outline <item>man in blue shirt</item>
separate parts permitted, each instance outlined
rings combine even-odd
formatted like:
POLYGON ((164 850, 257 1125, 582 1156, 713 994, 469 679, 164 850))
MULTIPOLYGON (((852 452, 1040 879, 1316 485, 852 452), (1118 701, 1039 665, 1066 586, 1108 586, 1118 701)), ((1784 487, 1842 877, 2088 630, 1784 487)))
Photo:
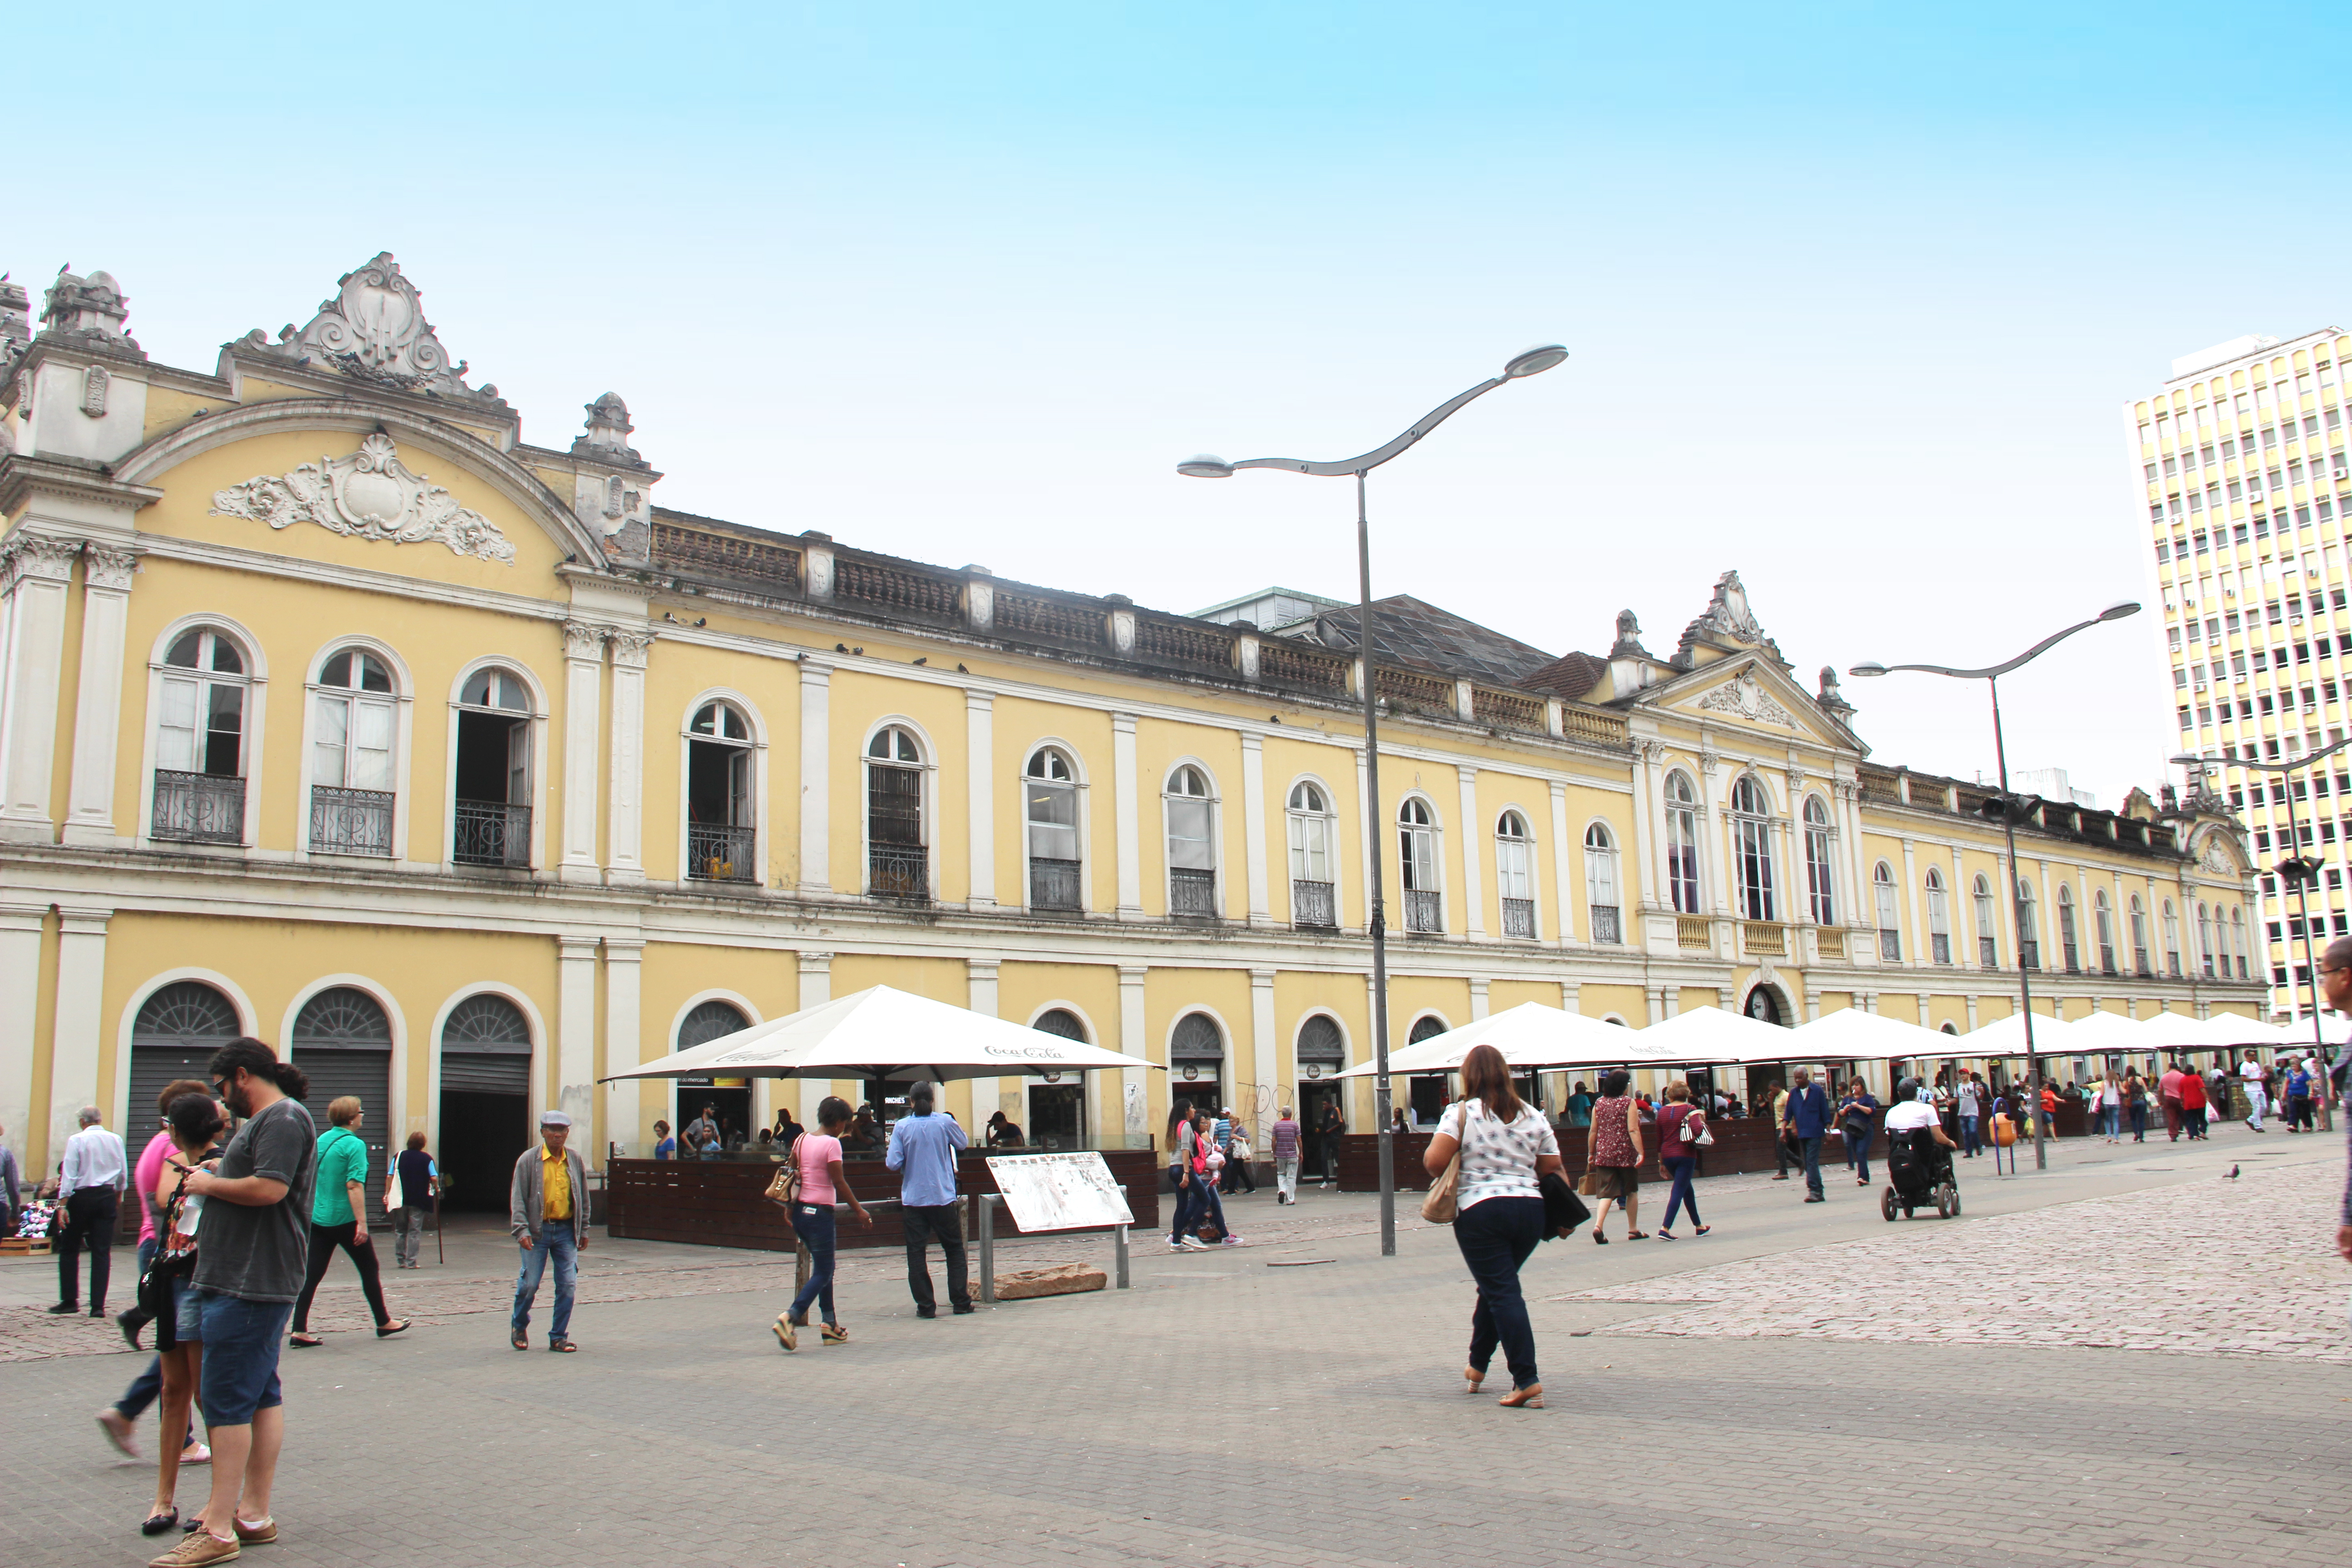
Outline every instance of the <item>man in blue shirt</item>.
POLYGON ((1802 1152, 1804 1173, 1808 1190, 1807 1203, 1825 1201, 1819 1160, 1822 1142, 1831 1123, 1832 1109, 1825 1091, 1812 1081, 1809 1068, 1799 1068, 1794 1074, 1795 1088, 1789 1096, 1784 1110, 1784 1126, 1798 1138, 1802 1152))
POLYGON ((972 1312, 960 1205, 956 1194, 956 1152, 968 1147, 968 1136, 951 1116, 934 1112, 936 1088, 928 1082, 914 1084, 908 1093, 910 1113, 893 1127, 885 1159, 886 1167, 901 1173, 901 1201, 909 1287, 920 1318, 937 1317, 932 1282, 928 1268, 928 1244, 933 1238, 940 1244, 948 1275, 949 1298, 957 1315, 972 1312))

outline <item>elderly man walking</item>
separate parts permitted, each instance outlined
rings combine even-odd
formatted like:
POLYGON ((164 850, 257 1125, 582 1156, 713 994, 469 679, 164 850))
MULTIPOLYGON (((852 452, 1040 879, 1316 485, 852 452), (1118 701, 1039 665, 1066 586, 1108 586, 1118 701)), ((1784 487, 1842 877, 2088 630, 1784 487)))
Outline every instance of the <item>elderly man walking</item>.
POLYGON ((968 1135, 951 1116, 935 1112, 936 1087, 927 1082, 914 1084, 908 1091, 909 1114, 894 1126, 886 1155, 886 1168, 902 1173, 901 1202, 909 1287, 919 1318, 931 1319, 937 1315, 932 1282, 928 1268, 928 1243, 936 1237, 943 1252, 950 1305, 958 1316, 972 1312, 960 1205, 956 1193, 955 1152, 969 1146, 968 1135))
POLYGON ((566 1113, 550 1109, 541 1117, 541 1147, 528 1150, 518 1159, 510 1186, 510 1230, 522 1253, 510 1321, 510 1342, 515 1351, 529 1351, 528 1326, 537 1292, 551 1259, 555 1268, 555 1297, 550 1322, 549 1350, 566 1354, 577 1350, 568 1332, 574 1302, 578 1254, 587 1241, 587 1178, 581 1154, 566 1148, 572 1121, 566 1113))
POLYGON ((79 1112, 79 1130, 68 1139, 65 1148, 58 1191, 67 1218, 58 1246, 60 1300, 47 1310, 63 1316, 79 1311, 79 1256, 86 1243, 89 1251, 89 1317, 103 1318, 110 1274, 110 1255, 121 1200, 129 1178, 128 1156, 121 1138, 101 1126, 101 1112, 95 1107, 86 1107, 79 1112))

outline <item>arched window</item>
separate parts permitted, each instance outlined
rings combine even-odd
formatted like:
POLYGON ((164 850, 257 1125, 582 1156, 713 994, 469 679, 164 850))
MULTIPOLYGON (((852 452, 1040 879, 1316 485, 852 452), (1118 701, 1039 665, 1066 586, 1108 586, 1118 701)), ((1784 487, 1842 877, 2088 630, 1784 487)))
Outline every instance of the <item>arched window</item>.
POLYGON ((2080 954, 2075 907, 2070 883, 2060 882, 2057 893, 2057 915, 2064 973, 2080 973, 2080 954))
POLYGON ((1882 860, 1875 865, 1873 874, 1873 885, 1881 960, 1890 963, 1901 962, 1901 947, 1896 893, 1894 876, 1889 863, 1882 860))
POLYGON ((1979 963, 1986 970, 1998 969, 1998 934, 2001 929, 1997 905, 1987 877, 1979 873, 1973 879, 1973 894, 1979 944, 1979 963))
POLYGON ((345 647, 331 653, 322 663, 312 693, 309 846, 311 852, 389 857, 394 855, 395 758, 395 695, 391 671, 376 655, 362 648, 345 647))
POLYGON ((1533 845, 1528 824, 1518 811, 1506 810, 1497 817, 1496 853, 1496 880, 1505 937, 1534 939, 1538 934, 1534 897, 1533 845))
POLYGON ((2152 974, 2148 941, 2147 915, 2141 898, 2136 893, 2129 897, 2128 910, 2135 973, 2145 976, 2152 974))
POLYGON ((2020 877, 2016 881, 2018 910, 2017 917, 2021 933, 2021 963, 2023 968, 2040 969, 2038 923, 2035 896, 2032 885, 2026 879, 2020 877))
POLYGON ((1925 889, 1931 958, 1934 963, 1946 965, 1952 963, 1951 942, 1945 887, 1939 870, 1932 866, 1925 875, 1925 889))
POLYGON ((1416 796, 1403 802, 1398 816, 1400 857, 1405 907, 1404 929, 1409 932, 1433 933, 1444 930, 1439 881, 1436 823, 1427 803, 1416 796))
POLYGON ((1084 908, 1076 775, 1068 755, 1055 747, 1039 747, 1028 759, 1022 782, 1029 871, 1030 908, 1037 910, 1074 911, 1084 908))
POLYGON ((2172 900, 2167 899, 2162 903, 2162 921, 2166 955, 2166 972, 2171 978, 2182 978, 2183 972, 2181 960, 2179 922, 2172 900))
POLYGON ((1336 930, 1334 828, 1329 801, 1324 791, 1314 783, 1302 781, 1294 786, 1287 800, 1286 817, 1294 925, 1304 929, 1336 930))
POLYGON ((1213 830, 1215 802, 1208 776, 1200 767, 1181 764, 1169 777, 1163 802, 1167 827, 1171 914, 1181 917, 1216 917, 1219 913, 1216 872, 1216 847, 1213 830))
POLYGON ((251 665, 240 643, 226 631, 201 626, 177 636, 164 655, 159 679, 151 837, 157 840, 238 846, 245 844, 247 749, 245 745, 251 665))
POLYGON ((722 1038, 751 1026, 749 1020, 740 1009, 726 1000, 714 998, 697 1005, 679 1024, 675 1050, 683 1051, 722 1038))
POLYGON ((392 1037, 391 1024, 382 1005, 365 991, 348 986, 329 988, 310 998, 299 1011, 290 1034, 290 1060, 310 1077, 305 1102, 316 1121, 323 1123, 332 1100, 348 1095, 362 1100, 364 1115, 357 1132, 368 1148, 367 1195, 371 1208, 380 1208, 383 1177, 394 1121, 390 1101, 392 1037))
POLYGON ((1408 1044, 1416 1044, 1450 1031, 1450 1026, 1443 1017, 1435 1015, 1426 1015, 1414 1021, 1409 1032, 1408 1044))
POLYGON ((453 774, 453 861, 462 865, 521 868, 532 865, 532 700, 529 686, 514 672, 492 666, 472 673, 460 689, 457 721, 457 760, 453 774))
POLYGON ((142 1140, 152 1131, 158 1096, 173 1080, 187 1079, 205 1083, 212 1054, 243 1034, 236 1006, 220 991, 199 981, 181 980, 160 987, 146 998, 135 1015, 131 1033, 128 1132, 142 1140))
POLYGON ((2115 943, 2114 915, 2105 889, 2095 889, 2095 913, 2101 973, 2112 976, 2117 973, 2115 943))
POLYGON ((1819 925, 1827 926, 1836 924, 1831 853, 1831 818, 1826 804, 1820 795, 1809 795, 1803 805, 1804 838, 1809 898, 1812 921, 1819 925))
POLYGON ((1584 854, 1589 910, 1588 928, 1594 942, 1618 943, 1622 942, 1616 847, 1608 827, 1598 822, 1589 825, 1584 837, 1584 854))
POLYGON ((1041 1015, 1030 1026, 1036 1030, 1063 1038, 1087 1043, 1088 1038, 1082 1021, 1066 1009, 1054 1008, 1041 1015))
POLYGON ((752 882, 761 880, 757 853, 757 803, 756 760, 752 729, 748 717, 729 701, 713 700, 696 710, 689 721, 687 739, 686 822, 688 878, 703 880, 752 882))
POLYGON ((887 726, 876 732, 866 749, 869 891, 873 896, 921 902, 930 900, 921 750, 913 732, 899 726, 887 726))
MULTIPOLYGON (((1028 1112, 1026 1139, 1030 1146, 1050 1152, 1082 1148, 1086 1134, 1086 1098, 1083 1074, 1052 1072, 1030 1079, 1026 1088, 1028 1112)), ((1082 1020, 1066 1009, 1055 1008, 1040 1015, 1030 1026, 1042 1033, 1083 1043, 1088 1040, 1082 1020)))
POLYGON ((1771 921, 1778 918, 1771 843, 1772 829, 1769 796, 1753 775, 1744 775, 1734 786, 1731 796, 1734 848, 1741 915, 1749 921, 1771 921))
POLYGON ((1171 1095, 1192 1099, 1196 1107, 1223 1105, 1224 1093, 1223 1080, 1225 1049, 1224 1038, 1213 1016, 1195 1011, 1179 1020, 1171 1037, 1171 1095))
POLYGON ((1679 770, 1668 773, 1664 787, 1668 884, 1672 906, 1679 914, 1700 914, 1698 818, 1696 792, 1689 777, 1679 770))
POLYGON ((2199 956, 2202 975, 2207 978, 2214 978, 2214 958, 2213 933, 2209 906, 2201 900, 2196 904, 2196 914, 2199 956))
POLYGON ((1310 1080, 1332 1076, 1347 1066, 1344 1038, 1339 1025, 1328 1015, 1316 1014, 1302 1021, 1296 1041, 1297 1076, 1310 1080))
POLYGON ((2242 980, 2250 978, 2249 955, 2243 911, 2242 907, 2233 907, 2230 914, 2237 978, 2242 980))
MULTIPOLYGON (((439 1044, 444 1130, 450 1131, 451 1095, 497 1095, 526 1101, 530 1090, 531 1036, 528 1018, 510 1000, 492 993, 478 993, 457 1003, 443 1024, 439 1044)), ((527 1106, 509 1107, 517 1131, 527 1138, 527 1106)), ((452 1152, 443 1152, 445 1163, 452 1152)))

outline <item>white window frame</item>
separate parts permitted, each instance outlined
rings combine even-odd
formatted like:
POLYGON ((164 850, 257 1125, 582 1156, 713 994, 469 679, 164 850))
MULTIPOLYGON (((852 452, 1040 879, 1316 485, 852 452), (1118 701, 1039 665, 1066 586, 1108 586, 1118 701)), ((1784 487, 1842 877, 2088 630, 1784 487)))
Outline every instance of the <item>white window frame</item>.
POLYGON ((1934 938, 1940 935, 1945 939, 1945 958, 1940 962, 1948 966, 1952 964, 1953 942, 1947 893, 1938 868, 1931 866, 1926 871, 1923 881, 1926 895, 1928 943, 1927 951, 1920 956, 1927 963, 1937 963, 1934 952, 1934 938))
MULTIPOLYGON (((1069 787, 1073 797, 1079 897, 1077 913, 1091 913, 1097 909, 1093 884, 1094 858, 1087 853, 1091 839, 1090 782, 1084 757, 1076 745, 1057 736, 1045 736, 1033 741, 1019 752, 1014 785, 1019 805, 1017 825, 1022 900, 1023 909, 1033 909, 1034 885, 1031 873, 1031 852, 1027 790, 1032 782, 1028 764, 1042 751, 1058 754, 1070 773, 1069 787)), ((1055 910, 1044 912, 1065 916, 1073 911, 1055 910)))
POLYGON ((1530 905, 1531 931, 1528 937, 1508 939, 1542 941, 1544 929, 1537 838, 1533 814, 1507 801, 1496 811, 1495 843, 1497 932, 1503 929, 1502 900, 1508 896, 1509 875, 1504 859, 1506 845, 1516 846, 1523 862, 1517 873, 1523 881, 1525 900, 1530 905), (1517 836, 1507 835, 1502 829, 1507 819, 1517 819, 1521 830, 1517 836))
MULTIPOLYGON (((310 838, 318 706, 320 696, 348 693, 357 699, 356 689, 327 687, 320 679, 324 665, 337 654, 347 651, 372 655, 384 666, 393 682, 393 790, 394 794, 391 867, 406 869, 410 815, 415 683, 405 663, 393 648, 370 636, 345 636, 325 644, 310 662, 304 691, 301 764, 297 776, 295 858, 306 861, 313 857, 310 838)), ((338 862, 373 858, 326 854, 320 858, 338 862)))
MULTIPOLYGON (((1412 932, 1417 935, 1434 936, 1448 934, 1446 859, 1442 815, 1434 800, 1420 790, 1405 793, 1390 825, 1398 848, 1397 887, 1402 905, 1403 894, 1416 891, 1431 893, 1436 897, 1439 921, 1436 930, 1412 932), (1406 874, 1406 844, 1408 835, 1426 837, 1426 861, 1434 887, 1414 888, 1406 874), (1424 823, 1407 823, 1406 812, 1417 806, 1427 819, 1424 823)), ((1412 930, 1404 918, 1397 918, 1393 927, 1400 934, 1412 930)))
POLYGON ((1700 823, 1703 807, 1696 783, 1682 768, 1670 768, 1661 786, 1665 833, 1668 903, 1678 914, 1696 916, 1706 913, 1700 823), (1679 885, 1675 870, 1675 852, 1685 847, 1689 857, 1691 907, 1685 909, 1679 898, 1679 885), (1678 780, 1687 793, 1687 798, 1678 798, 1673 791, 1678 780))
POLYGON ((265 731, 267 665, 258 639, 245 626, 224 615, 202 612, 178 618, 162 631, 152 646, 139 793, 137 843, 142 850, 184 851, 194 847, 206 853, 247 858, 257 855, 264 776, 257 763, 265 731), (163 681, 168 678, 184 679, 187 671, 163 663, 172 646, 192 629, 227 633, 237 644, 246 663, 244 732, 240 742, 240 764, 245 784, 244 818, 240 845, 189 846, 179 840, 157 841, 152 837, 155 774, 159 763, 163 681))
POLYGON ((1175 760, 1165 771, 1161 790, 1162 821, 1161 838, 1164 910, 1172 911, 1175 863, 1175 840, 1172 832, 1172 816, 1178 805, 1202 804, 1206 815, 1206 837, 1216 918, 1224 918, 1226 910, 1226 878, 1223 837, 1222 798, 1215 773, 1204 761, 1188 755, 1175 760), (1187 767, 1196 772, 1206 787, 1207 795, 1197 796, 1180 794, 1173 788, 1180 774, 1187 767))
POLYGON ((1800 829, 1802 838, 1807 879, 1803 909, 1806 918, 1817 925, 1836 926, 1838 908, 1835 852, 1837 832, 1834 815, 1820 794, 1808 794, 1800 811, 1800 829), (1814 869, 1817 846, 1821 886, 1815 887, 1814 869), (1828 919, 1823 919, 1820 905, 1826 901, 1828 919), (1818 820, 1811 815, 1817 808, 1821 814, 1818 820))
POLYGON ((1584 857, 1584 879, 1588 910, 1583 927, 1589 933, 1594 931, 1591 910, 1596 907, 1613 907, 1617 911, 1618 938, 1615 946, 1632 946, 1630 927, 1624 898, 1622 855, 1616 827, 1602 817, 1589 818, 1579 839, 1584 857), (1591 841, 1596 829, 1604 837, 1604 845, 1597 848, 1591 841), (1600 898, 1604 877, 1612 898, 1600 898))
MULTIPOLYGON (((770 843, 768 731, 761 713, 747 696, 732 688, 709 688, 697 695, 683 707, 679 726, 676 858, 676 884, 681 887, 702 888, 730 886, 761 889, 766 887, 770 843), (749 882, 737 884, 717 883, 692 879, 688 875, 689 830, 688 796, 692 745, 698 742, 746 749, 751 753, 750 787, 754 835, 753 861, 758 874, 749 882), (747 742, 733 742, 700 735, 691 728, 699 710, 716 701, 734 709, 746 724, 750 738, 747 742)), ((708 999, 732 1000, 715 994, 708 999)))
MULTIPOLYGON (((859 774, 856 808, 859 828, 859 888, 862 897, 875 897, 872 882, 871 797, 870 771, 877 759, 869 754, 874 740, 882 731, 902 729, 914 740, 919 759, 912 764, 893 760, 885 765, 917 768, 919 774, 919 814, 924 842, 927 887, 931 903, 944 902, 940 879, 940 814, 937 744, 925 728, 910 716, 892 713, 870 722, 858 741, 859 774)), ((1024 825, 1023 861, 1023 877, 1025 904, 1027 874, 1024 825)), ((1029 752, 1022 753, 1024 765, 1029 752)))
POLYGON ((441 870, 449 875, 470 874, 478 868, 460 866, 454 858, 459 715, 465 711, 485 711, 461 700, 466 686, 478 674, 492 668, 514 677, 522 686, 530 700, 527 743, 530 770, 531 833, 528 872, 537 877, 546 869, 547 803, 550 788, 548 759, 551 707, 547 690, 536 673, 522 661, 508 655, 478 657, 460 668, 449 688, 444 775, 441 870))
MULTIPOLYGON (((1971 886, 1971 897, 1974 904, 1979 938, 1990 937, 1993 942, 1996 967, 2008 924, 2001 917, 1997 897, 1987 874, 1980 872, 1975 874, 1971 886)), ((1981 966, 1981 946, 1973 960, 1981 966)))
POLYGON ((1771 792, 1760 776, 1750 771, 1736 779, 1727 795, 1726 814, 1731 828, 1731 859, 1732 881, 1739 916, 1745 921, 1779 922, 1785 893, 1775 856, 1776 819, 1771 792), (1751 903, 1751 890, 1745 874, 1746 848, 1742 837, 1752 834, 1763 871, 1762 892, 1769 907, 1759 913, 1751 903), (1743 786, 1752 786, 1762 810, 1744 809, 1736 805, 1743 786))
POLYGON ((1283 789, 1285 828, 1283 897, 1290 925, 1296 928, 1297 913, 1292 889, 1295 882, 1304 879, 1297 875, 1300 852, 1297 846, 1298 824, 1310 820, 1321 823, 1324 841, 1324 856, 1332 889, 1334 929, 1344 928, 1344 862, 1338 826, 1337 794, 1326 777, 1312 773, 1295 775, 1283 789), (1290 805, 1301 785, 1311 785, 1323 798, 1326 809, 1320 814, 1298 810, 1290 805))

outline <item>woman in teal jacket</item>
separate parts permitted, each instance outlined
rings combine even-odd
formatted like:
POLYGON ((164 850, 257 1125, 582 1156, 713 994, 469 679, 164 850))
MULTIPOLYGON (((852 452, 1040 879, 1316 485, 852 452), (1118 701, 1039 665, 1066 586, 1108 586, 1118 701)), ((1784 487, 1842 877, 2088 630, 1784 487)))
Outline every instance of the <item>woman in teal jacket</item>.
POLYGON ((320 1136, 306 1279, 295 1308, 289 1343, 298 1348, 314 1348, 323 1342, 308 1331, 308 1318, 314 1296, 338 1247, 347 1253, 357 1269, 380 1339, 404 1331, 410 1322, 391 1320, 383 1300, 378 1265, 367 1231, 364 1211, 368 1156, 365 1142, 356 1132, 363 1119, 363 1105, 359 1098, 345 1095, 329 1104, 330 1129, 320 1136))

